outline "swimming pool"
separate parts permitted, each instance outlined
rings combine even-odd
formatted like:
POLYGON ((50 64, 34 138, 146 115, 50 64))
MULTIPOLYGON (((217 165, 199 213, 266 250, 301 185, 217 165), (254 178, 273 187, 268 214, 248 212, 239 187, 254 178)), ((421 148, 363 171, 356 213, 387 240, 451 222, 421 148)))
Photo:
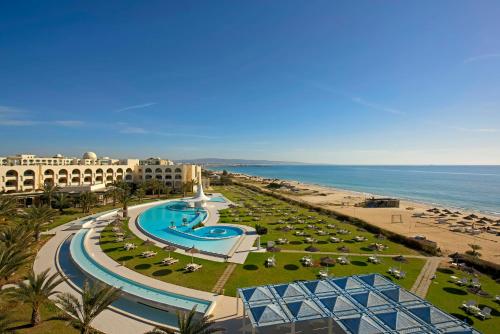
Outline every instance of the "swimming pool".
POLYGON ((237 227, 222 225, 208 226, 192 229, 198 224, 204 221, 207 216, 207 212, 202 209, 190 208, 186 202, 178 201, 175 201, 153 207, 145 211, 139 216, 137 221, 140 228, 147 234, 157 239, 160 239, 183 248, 195 247, 203 252, 215 254, 226 255, 230 252, 240 236, 244 234, 243 230, 237 227))
POLYGON ((190 310, 196 305, 197 311, 204 313, 209 309, 211 302, 209 301, 186 296, 154 288, 148 286, 134 281, 116 274, 98 263, 89 255, 84 246, 85 238, 89 230, 87 229, 82 229, 74 235, 70 245, 70 251, 71 257, 80 268, 83 271, 94 278, 109 285, 120 288, 124 292, 137 297, 179 309, 190 310))
POLYGON ((217 197, 213 197, 208 201, 211 202, 226 203, 226 201, 224 197, 220 196, 215 196, 217 197))

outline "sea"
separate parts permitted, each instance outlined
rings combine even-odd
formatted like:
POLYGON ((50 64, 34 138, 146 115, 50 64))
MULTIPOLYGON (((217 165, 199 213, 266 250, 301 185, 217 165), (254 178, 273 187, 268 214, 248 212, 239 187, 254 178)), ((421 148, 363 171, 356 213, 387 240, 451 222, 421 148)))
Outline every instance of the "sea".
POLYGON ((309 165, 243 165, 241 166, 218 166, 210 169, 215 170, 226 170, 233 172, 269 178, 276 178, 349 190, 377 195, 394 197, 439 206, 444 206, 482 212, 487 214, 500 215, 500 166, 383 166, 309 165))

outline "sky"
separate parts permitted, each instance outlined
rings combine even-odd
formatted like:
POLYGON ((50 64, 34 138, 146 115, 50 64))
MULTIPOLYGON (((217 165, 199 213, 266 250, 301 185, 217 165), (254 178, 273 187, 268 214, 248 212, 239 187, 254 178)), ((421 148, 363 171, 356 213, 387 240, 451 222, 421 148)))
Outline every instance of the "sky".
POLYGON ((219 1, 202 1, 5 1, 0 4, 0 156, 22 153, 79 156, 86 151, 94 151, 100 156, 141 158, 155 156, 173 159, 187 159, 212 157, 280 160, 340 164, 500 164, 500 1, 444 1, 219 1))

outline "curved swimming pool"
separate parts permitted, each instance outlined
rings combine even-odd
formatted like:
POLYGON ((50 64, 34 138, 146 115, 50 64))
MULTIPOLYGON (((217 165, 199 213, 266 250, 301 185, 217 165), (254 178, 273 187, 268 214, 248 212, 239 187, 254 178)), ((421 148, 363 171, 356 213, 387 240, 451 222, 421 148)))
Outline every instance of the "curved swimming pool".
POLYGON ((138 218, 137 222, 140 228, 147 234, 155 238, 184 248, 195 247, 203 252, 226 255, 230 252, 240 236, 244 234, 243 230, 236 227, 223 225, 209 226, 194 228, 200 223, 204 221, 207 216, 207 212, 202 209, 188 207, 188 203, 180 201, 174 201, 153 207, 143 212, 138 218))

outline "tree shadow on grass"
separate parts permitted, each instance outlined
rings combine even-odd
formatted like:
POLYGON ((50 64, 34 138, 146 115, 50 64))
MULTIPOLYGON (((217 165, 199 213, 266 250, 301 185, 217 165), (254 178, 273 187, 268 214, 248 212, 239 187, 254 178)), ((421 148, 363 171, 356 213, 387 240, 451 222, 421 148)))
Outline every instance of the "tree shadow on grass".
POLYGON ((351 265, 352 264, 356 266, 367 266, 367 263, 362 261, 351 261, 351 265))
POLYGON ((135 269, 140 270, 145 270, 151 268, 152 265, 147 263, 141 263, 143 264, 139 264, 134 267, 135 269))
POLYGON ((288 243, 295 245, 299 245, 303 243, 302 241, 294 240, 295 241, 291 241, 288 243))
POLYGON ((361 247, 360 250, 367 252, 373 252, 373 249, 372 249, 368 247, 361 247))
POLYGON ((437 271, 444 274, 448 274, 449 275, 454 274, 454 271, 452 269, 444 268, 438 268, 437 271))
POLYGON ((451 287, 444 287, 443 289, 445 292, 457 295, 467 295, 467 292, 457 288, 451 287))
POLYGON ((252 271, 258 270, 258 266, 253 264, 248 264, 246 265, 245 266, 244 264, 243 269, 247 270, 252 271))
POLYGON ((161 270, 154 271, 152 274, 152 276, 163 276, 168 275, 172 273, 172 270, 168 269, 159 269, 161 270))
POLYGON ((117 261, 127 261, 133 259, 133 256, 127 255, 128 256, 123 256, 118 258, 117 261))
POLYGON ((328 242, 326 241, 321 240, 319 241, 315 242, 318 244, 328 244, 328 242))
POLYGON ((348 243, 351 244, 356 242, 353 240, 344 240, 345 243, 348 243))
POLYGON ((299 267, 297 265, 293 264, 286 264, 284 267, 285 271, 286 270, 294 271, 299 269, 299 267))
POLYGON ((113 248, 104 249, 103 251, 106 253, 113 252, 118 250, 123 247, 111 247, 113 248))

